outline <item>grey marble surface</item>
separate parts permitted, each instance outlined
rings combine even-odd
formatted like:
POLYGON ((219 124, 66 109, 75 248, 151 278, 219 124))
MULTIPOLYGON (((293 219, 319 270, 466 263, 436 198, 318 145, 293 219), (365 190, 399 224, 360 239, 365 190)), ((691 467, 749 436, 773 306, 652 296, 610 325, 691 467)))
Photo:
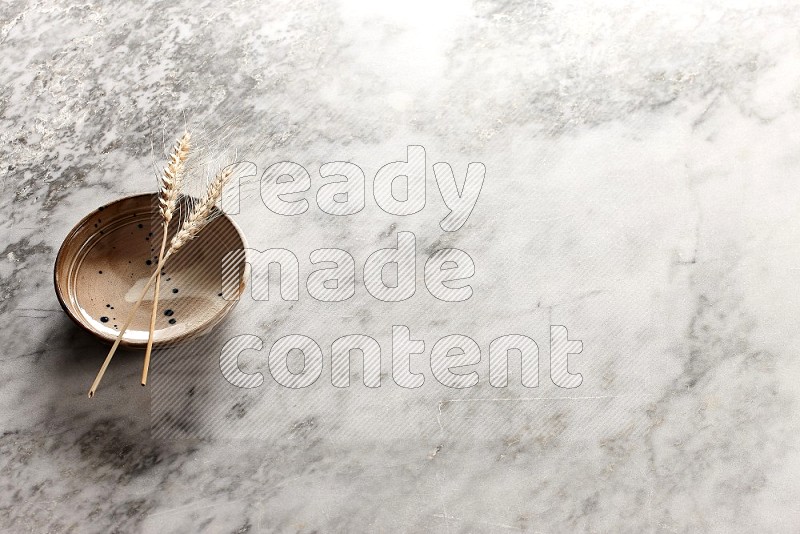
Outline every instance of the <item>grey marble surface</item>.
POLYGON ((532 2, 380 3, 253 2, 69 3, 0 3, 0 172, 2 183, 0 450, 0 528, 9 532, 797 532, 800 528, 798 310, 800 175, 800 6, 795 2, 532 2), (289 219, 268 212, 258 196, 258 177, 242 183, 242 209, 235 217, 254 248, 286 247, 300 259, 301 287, 298 302, 242 300, 229 321, 181 359, 155 356, 151 388, 139 387, 140 355, 125 352, 115 359, 95 400, 85 396, 106 349, 67 320, 52 291, 52 267, 60 241, 83 214, 118 197, 155 189, 150 146, 179 133, 185 121, 209 138, 218 134, 263 170, 276 161, 296 161, 312 173, 309 212, 289 219), (400 303, 379 303, 365 291, 360 270, 371 251, 392 245, 398 231, 414 231, 421 262, 433 251, 452 246, 467 250, 476 263, 472 299, 460 304, 436 302, 419 279, 415 297, 400 303), (370 194, 360 214, 333 218, 314 202, 324 161, 357 162, 370 182, 382 164, 401 159, 411 143, 426 147, 428 182, 426 209, 398 218, 378 210, 370 194), (438 338, 457 332, 472 337, 483 351, 478 386, 457 391, 437 384, 423 354, 412 362, 426 383, 412 391, 391 381, 391 325, 406 324, 429 351, 438 338), (280 388, 269 378, 265 355, 275 338, 302 333, 317 341, 326 357, 321 381, 305 391, 280 388), (486 350, 492 338, 513 332, 535 338, 542 352, 539 388, 523 388, 513 371, 507 389, 489 386, 486 350), (355 373, 347 390, 330 385, 330 342, 344 333, 371 335, 383 348, 382 387, 369 391, 355 373), (443 160, 461 177, 470 161, 486 164, 486 182, 471 218, 458 232, 444 233, 438 223, 446 213, 430 167, 443 160), (356 296, 346 303, 317 303, 306 292, 310 250, 341 247, 357 259, 356 296), (218 359, 223 341, 242 334, 259 335, 267 349, 241 356, 241 367, 267 376, 262 388, 233 389, 221 376, 218 359), (585 349, 569 363, 585 380, 578 389, 560 389, 548 379, 548 327, 563 323, 585 349))

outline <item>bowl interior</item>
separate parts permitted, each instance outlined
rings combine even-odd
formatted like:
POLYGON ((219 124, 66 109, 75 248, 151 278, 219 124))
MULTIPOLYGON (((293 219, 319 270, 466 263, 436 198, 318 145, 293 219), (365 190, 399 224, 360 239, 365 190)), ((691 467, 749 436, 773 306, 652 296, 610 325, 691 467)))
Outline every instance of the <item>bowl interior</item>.
MULTIPOLYGON (((157 194, 147 194, 122 199, 101 208, 84 218, 68 235, 59 252, 55 269, 55 283, 60 302, 72 319, 90 332, 109 342, 114 341, 156 267, 163 234, 158 213, 157 194)), ((230 218, 221 213, 194 239, 190 241, 166 262, 160 274, 161 284, 154 336, 154 345, 166 345, 203 333, 219 322, 236 303, 244 287, 244 273, 243 264, 232 271, 226 268, 226 288, 222 287, 223 262, 231 253, 241 255, 246 246, 243 236, 230 218)), ((121 342, 130 347, 145 347, 147 340, 154 291, 151 287, 136 312, 121 342)), ((180 217, 176 217, 167 234, 167 248, 172 235, 177 230, 180 217)), ((181 209, 189 209, 184 201, 181 209)))

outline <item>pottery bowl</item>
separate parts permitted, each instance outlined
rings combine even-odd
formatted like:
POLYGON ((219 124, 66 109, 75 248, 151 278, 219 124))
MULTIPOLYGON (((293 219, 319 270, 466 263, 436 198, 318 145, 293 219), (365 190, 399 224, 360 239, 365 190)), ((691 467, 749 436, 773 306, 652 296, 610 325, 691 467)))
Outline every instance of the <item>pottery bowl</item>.
MULTIPOLYGON (((61 305, 73 321, 88 332, 109 343, 115 340, 156 267, 163 234, 159 217, 156 194, 144 194, 121 199, 99 208, 80 221, 65 238, 57 256, 54 272, 55 290, 61 305)), ((244 288, 244 263, 232 271, 239 278, 231 280, 230 269, 226 269, 225 290, 222 286, 223 261, 229 254, 246 248, 245 239, 236 224, 226 215, 219 213, 197 237, 190 241, 168 260, 160 273, 161 284, 154 336, 154 346, 166 346, 203 334, 219 323, 234 307, 244 288)), ((134 316, 120 343, 128 348, 145 348, 147 341, 154 292, 150 288, 134 316)), ((177 231, 180 217, 176 217, 168 230, 167 248, 172 235, 177 231)), ((182 211, 189 209, 185 199, 181 204, 182 211)))

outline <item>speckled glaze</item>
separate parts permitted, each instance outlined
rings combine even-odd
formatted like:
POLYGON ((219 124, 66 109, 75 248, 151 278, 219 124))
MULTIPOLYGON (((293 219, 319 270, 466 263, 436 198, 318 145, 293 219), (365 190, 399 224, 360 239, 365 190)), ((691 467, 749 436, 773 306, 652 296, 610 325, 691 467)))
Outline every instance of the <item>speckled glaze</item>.
MULTIPOLYGON (((101 207, 81 220, 66 237, 57 255, 54 270, 54 284, 59 301, 66 312, 80 326, 106 342, 113 342, 157 264, 162 233, 157 216, 157 194, 144 194, 121 199, 101 207)), ((220 322, 234 307, 244 286, 244 269, 240 270, 239 293, 223 299, 220 266, 226 254, 246 248, 244 237, 231 219, 221 214, 167 262, 161 272, 162 288, 154 337, 154 347, 167 346, 204 333, 220 322)), ((130 348, 144 348, 147 342, 152 300, 152 288, 135 313, 130 325, 120 343, 130 348)), ((175 219, 169 230, 168 239, 177 231, 180 221, 175 219)))

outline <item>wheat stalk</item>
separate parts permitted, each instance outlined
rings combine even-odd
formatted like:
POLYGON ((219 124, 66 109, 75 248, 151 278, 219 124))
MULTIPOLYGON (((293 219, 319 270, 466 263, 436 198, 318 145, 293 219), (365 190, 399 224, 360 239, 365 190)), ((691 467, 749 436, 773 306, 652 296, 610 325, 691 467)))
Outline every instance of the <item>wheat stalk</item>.
MULTIPOLYGON (((172 255, 176 253, 187 243, 194 238, 214 219, 214 215, 220 213, 215 207, 221 197, 224 187, 232 175, 232 170, 228 167, 218 172, 209 184, 204 196, 196 205, 177 233, 172 238, 169 249, 163 257, 162 264, 172 255)), ((141 385, 146 386, 149 369, 150 357, 150 350, 147 350, 142 373, 141 385)), ((153 318, 151 316, 151 339, 153 318)), ((149 341, 149 345, 153 342, 149 341)))
POLYGON ((157 287, 154 298, 157 299, 158 289, 161 280, 157 276, 161 268, 163 252, 165 245, 168 226, 174 215, 185 170, 185 162, 188 157, 190 146, 190 135, 187 130, 173 147, 168 163, 160 176, 161 186, 159 192, 159 210, 162 220, 164 229, 159 263, 144 287, 141 294, 132 308, 103 363, 87 395, 92 398, 109 364, 120 344, 123 337, 154 280, 157 287))
MULTIPOLYGON (((190 132, 186 131, 173 148, 170 159, 161 176, 161 185, 159 193, 159 208, 162 220, 162 241, 155 271, 160 272, 163 267, 165 250, 169 225, 174 215, 185 172, 185 164, 189 154, 190 146, 190 132)), ((151 356, 160 290, 161 277, 157 276, 150 320, 147 345, 145 355, 145 369, 149 368, 149 362, 151 356)), ((146 372, 143 372, 142 385, 146 384, 146 372)))

